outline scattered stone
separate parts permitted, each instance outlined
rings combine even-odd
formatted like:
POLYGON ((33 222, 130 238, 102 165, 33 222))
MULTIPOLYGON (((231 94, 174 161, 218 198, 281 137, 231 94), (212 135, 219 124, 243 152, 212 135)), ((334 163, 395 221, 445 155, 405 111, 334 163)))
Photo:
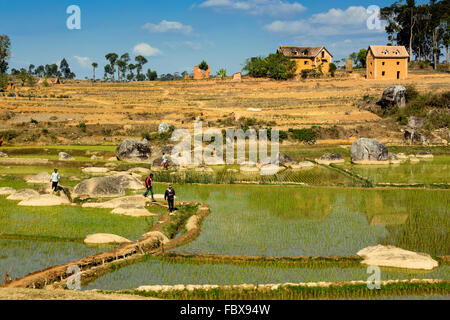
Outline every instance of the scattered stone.
POLYGON ((258 108, 249 108, 246 110, 253 112, 262 112, 262 109, 258 108))
POLYGON ((391 86, 385 89, 382 96, 381 100, 378 103, 383 106, 393 105, 397 105, 402 108, 406 106, 407 98, 407 92, 406 88, 402 86, 397 85, 395 86, 391 86))
POLYGON ((156 240, 159 240, 162 244, 166 244, 170 241, 167 236, 166 236, 162 233, 158 231, 152 231, 143 235, 142 238, 144 240, 148 239, 153 238, 156 240))
POLYGON ((59 160, 68 161, 74 160, 74 158, 72 156, 65 152, 60 152, 58 156, 59 156, 59 160))
POLYGON ((16 190, 12 188, 8 187, 1 187, 0 190, 0 195, 10 195, 16 192, 16 190))
POLYGON ((134 204, 123 204, 111 211, 111 213, 116 214, 135 217, 147 217, 158 216, 155 214, 150 212, 143 206, 138 205, 134 204))
POLYGON ((387 147, 384 144, 372 139, 365 138, 361 138, 353 143, 351 150, 351 158, 353 163, 360 164, 381 164, 385 163, 389 164, 388 151, 387 147))
POLYGON ((146 140, 141 142, 136 140, 131 139, 127 139, 118 146, 116 150, 116 156, 118 160, 127 161, 144 161, 149 160, 152 153, 151 147, 148 145, 146 140))
POLYGON ((91 234, 86 237, 84 241, 85 244, 114 244, 131 243, 131 241, 123 237, 117 235, 111 234, 91 234))
POLYGON ((9 200, 20 200, 20 201, 29 199, 35 197, 39 196, 39 193, 36 191, 32 189, 21 189, 23 190, 19 190, 13 193, 8 197, 6 198, 9 200))
POLYGON ((158 133, 161 134, 168 133, 170 130, 170 125, 168 124, 169 123, 163 122, 159 124, 158 129, 158 133))
POLYGON ((54 206, 69 205, 70 201, 65 197, 61 197, 51 194, 46 194, 44 195, 40 195, 23 200, 17 205, 22 206, 31 206, 35 207, 50 206, 54 206))
POLYGON ((429 159, 433 159, 434 157, 430 152, 424 151, 420 151, 417 155, 416 157, 418 158, 429 159))
POLYGON ((320 164, 326 165, 335 164, 340 164, 345 163, 345 159, 342 156, 342 155, 334 153, 326 153, 328 154, 324 154, 320 159, 316 159, 315 161, 320 164))
POLYGON ((403 160, 405 160, 409 158, 405 153, 399 153, 398 155, 397 153, 397 158, 403 160))
POLYGON ((412 129, 405 129, 404 132, 404 141, 410 144, 414 144, 414 142, 417 142, 421 140, 421 136, 416 130, 412 129))
POLYGON ((392 246, 387 246, 379 245, 360 250, 357 255, 363 258, 362 264, 387 267, 393 267, 409 269, 432 270, 438 266, 438 262, 432 259, 429 255, 425 254, 417 253, 392 246))
POLYGON ((103 159, 103 156, 92 155, 90 158, 92 160, 99 160, 103 159))
POLYGON ((286 166, 293 165, 291 164, 296 164, 296 162, 294 159, 287 155, 283 153, 278 153, 277 156, 277 158, 279 165, 286 166))
POLYGON ((281 169, 281 167, 277 165, 269 164, 270 165, 265 165, 261 167, 260 175, 276 175, 281 169))
POLYGON ((418 158, 414 156, 415 157, 410 157, 409 159, 411 163, 419 163, 420 162, 420 158, 419 160, 418 158))
POLYGON ((88 174, 106 174, 109 170, 108 168, 102 167, 89 167, 87 168, 83 168, 82 171, 83 173, 88 174))
POLYGON ((147 204, 147 199, 140 195, 138 196, 132 196, 122 197, 99 203, 84 203, 81 207, 88 208, 104 208, 113 209, 129 205, 137 207, 143 207, 147 204))
POLYGON ((311 162, 307 161, 306 161, 296 164, 290 165, 290 168, 294 170, 309 169, 314 168, 315 166, 315 164, 311 162))
POLYGON ((412 117, 408 117, 408 127, 413 128, 411 129, 416 129, 421 128, 424 124, 424 118, 416 117, 410 116, 412 117))
POLYGON ((107 160, 113 162, 111 161, 115 161, 119 160, 115 157, 112 157, 107 160))
POLYGON ((51 175, 49 173, 45 172, 42 172, 38 174, 27 179, 26 180, 27 183, 39 184, 50 183, 51 179, 51 175))
POLYGON ((138 167, 136 168, 132 168, 128 170, 128 172, 135 173, 144 174, 148 174, 150 171, 150 169, 138 167))
POLYGON ((259 168, 256 168, 258 167, 247 164, 245 164, 240 166, 240 171, 243 173, 259 173, 259 168))
POLYGON ((9 156, 5 153, 1 152, 0 152, 0 158, 5 158, 9 156))

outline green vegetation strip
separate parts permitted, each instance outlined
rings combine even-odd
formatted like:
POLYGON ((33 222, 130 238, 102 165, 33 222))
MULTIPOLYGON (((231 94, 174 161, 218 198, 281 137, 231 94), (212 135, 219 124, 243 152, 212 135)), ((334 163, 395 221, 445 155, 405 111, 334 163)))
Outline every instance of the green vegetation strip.
POLYGON ((326 287, 288 286, 284 286, 274 290, 263 290, 227 289, 219 288, 208 290, 196 290, 190 291, 186 290, 180 291, 154 292, 149 292, 134 290, 120 291, 120 293, 165 299, 176 300, 268 300, 272 299, 281 300, 297 300, 320 299, 364 299, 388 296, 412 296, 435 295, 446 295, 450 294, 450 281, 441 281, 443 282, 431 283, 420 282, 418 283, 409 282, 391 283, 384 285, 379 289, 370 290, 366 284, 347 284, 341 285, 337 284, 326 287))

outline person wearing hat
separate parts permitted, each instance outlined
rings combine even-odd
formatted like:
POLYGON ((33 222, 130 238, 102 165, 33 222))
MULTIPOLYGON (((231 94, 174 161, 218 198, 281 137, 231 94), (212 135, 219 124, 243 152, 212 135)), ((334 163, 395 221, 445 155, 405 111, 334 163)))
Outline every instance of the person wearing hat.
POLYGON ((164 198, 168 201, 169 209, 169 210, 171 214, 174 210, 174 203, 175 191, 172 186, 172 184, 169 184, 169 186, 167 190, 166 189, 164 198))

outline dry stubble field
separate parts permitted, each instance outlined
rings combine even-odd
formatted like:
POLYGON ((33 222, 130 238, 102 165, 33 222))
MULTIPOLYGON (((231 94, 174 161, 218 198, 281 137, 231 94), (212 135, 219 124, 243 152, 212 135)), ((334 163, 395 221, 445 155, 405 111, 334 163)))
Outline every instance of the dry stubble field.
MULTIPOLYGON (((8 110, 16 113, 13 118, 0 124, 0 131, 29 124, 31 119, 61 128, 61 138, 57 132, 58 143, 113 143, 125 136, 139 135, 137 128, 145 128, 153 132, 161 121, 166 121, 178 127, 192 128, 192 119, 198 117, 206 121, 216 121, 235 113, 236 118, 251 117, 263 121, 275 121, 275 127, 280 129, 309 127, 313 125, 329 126, 338 125, 344 128, 353 128, 357 126, 374 127, 383 126, 379 117, 365 110, 359 110, 356 104, 365 96, 381 97, 384 88, 392 84, 413 85, 421 92, 441 92, 449 88, 450 76, 445 74, 411 74, 408 80, 400 81, 369 81, 355 74, 350 78, 321 79, 280 82, 267 80, 244 79, 241 83, 228 80, 219 80, 124 83, 93 83, 86 81, 77 81, 45 88, 40 86, 19 88, 20 97, 0 97, 0 112, 8 110), (78 126, 82 122, 98 128, 110 126, 113 131, 113 137, 99 133, 84 137, 74 133, 69 137, 65 129, 78 126)), ((43 139, 38 139, 34 144, 39 144, 43 139)), ((386 130, 380 133, 386 138, 386 130)))

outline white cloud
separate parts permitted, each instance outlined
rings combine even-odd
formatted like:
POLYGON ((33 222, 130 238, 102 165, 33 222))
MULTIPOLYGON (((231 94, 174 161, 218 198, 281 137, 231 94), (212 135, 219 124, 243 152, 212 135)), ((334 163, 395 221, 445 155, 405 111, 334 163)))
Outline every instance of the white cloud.
POLYGON ((133 49, 133 53, 140 55, 149 57, 150 56, 157 56, 162 54, 162 53, 159 49, 151 47, 149 44, 145 43, 139 43, 141 44, 137 44, 133 49))
POLYGON ((168 33, 166 32, 181 33, 187 35, 192 34, 193 30, 192 26, 182 24, 182 23, 175 21, 171 21, 163 20, 158 24, 147 23, 142 27, 147 30, 148 30, 153 33, 168 33))
POLYGON ((337 9, 331 9, 327 12, 323 13, 315 14, 308 19, 303 19, 291 21, 283 20, 278 20, 264 26, 264 29, 275 33, 296 34, 305 35, 304 36, 312 34, 316 36, 344 36, 362 34, 379 34, 384 32, 384 26, 382 23, 380 29, 376 30, 368 30, 367 21, 371 15, 364 7, 357 7, 353 6, 346 9, 347 10, 337 9))
POLYGON ((73 57, 82 68, 86 68, 91 67, 92 63, 91 59, 89 57, 85 57, 75 56, 73 57))
POLYGON ((307 9, 303 5, 298 2, 291 2, 280 0, 247 0, 243 1, 235 0, 206 0, 197 7, 208 8, 223 9, 234 10, 238 10, 254 15, 259 15, 282 16, 291 15, 303 12, 307 9))
POLYGON ((345 10, 332 8, 328 12, 316 14, 311 17, 310 21, 314 23, 324 24, 339 25, 360 25, 366 22, 371 14, 367 12, 367 9, 361 6, 350 6, 345 10))

